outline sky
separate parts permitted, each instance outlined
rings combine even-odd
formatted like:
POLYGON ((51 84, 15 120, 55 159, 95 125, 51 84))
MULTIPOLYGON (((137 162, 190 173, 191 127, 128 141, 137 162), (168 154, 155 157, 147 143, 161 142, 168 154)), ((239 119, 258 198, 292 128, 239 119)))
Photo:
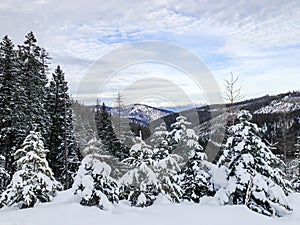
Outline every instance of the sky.
MULTIPOLYGON (((71 94, 83 102, 90 104, 95 98, 99 98, 110 103, 119 91, 123 94, 124 98, 134 92, 135 98, 128 99, 128 102, 135 101, 163 107, 185 104, 199 104, 211 102, 209 95, 204 87, 205 79, 199 84, 184 70, 175 65, 164 62, 156 62, 140 61, 129 52, 131 63, 121 68, 110 71, 111 75, 109 81, 98 83, 91 79, 88 83, 98 88, 90 88, 87 84, 85 91, 80 88, 81 83, 89 79, 88 74, 98 66, 104 64, 102 60, 108 54, 115 50, 114 60, 118 59, 118 49, 128 45, 146 41, 155 41, 172 44, 186 50, 180 53, 196 55, 210 73, 222 93, 224 89, 224 80, 229 78, 231 72, 239 77, 239 84, 246 99, 296 90, 300 90, 300 12, 300 2, 291 0, 236 0, 193 0, 115 1, 93 0, 77 1, 39 0, 35 1, 7 0, 0 0, 0 36, 8 35, 16 45, 20 44, 24 41, 24 37, 29 31, 33 31, 36 36, 39 45, 46 48, 51 57, 50 73, 59 64, 65 72, 69 85, 71 94), (97 90, 95 94, 88 93, 89 89, 97 90)), ((163 47, 158 51, 171 61, 181 58, 184 64, 189 64, 188 56, 178 55, 178 52, 163 52, 163 47)), ((155 60, 154 55, 145 48, 140 50, 146 55, 155 60)), ((99 70, 96 76, 103 76, 99 70)))

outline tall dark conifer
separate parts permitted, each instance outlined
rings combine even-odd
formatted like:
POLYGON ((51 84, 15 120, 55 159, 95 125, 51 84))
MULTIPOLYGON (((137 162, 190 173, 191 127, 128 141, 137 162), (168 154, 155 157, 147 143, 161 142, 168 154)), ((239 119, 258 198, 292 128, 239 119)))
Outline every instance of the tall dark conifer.
POLYGON ((0 152, 4 157, 3 165, 6 171, 8 171, 12 176, 13 172, 13 153, 16 142, 17 133, 20 132, 19 128, 17 125, 20 120, 21 115, 18 109, 20 108, 21 101, 19 101, 20 96, 22 96, 22 83, 19 74, 17 70, 18 62, 17 56, 12 41, 6 35, 0 44, 0 152))
POLYGON ((21 121, 19 121, 19 128, 21 132, 19 132, 17 140, 19 145, 20 145, 29 131, 32 124, 36 124, 40 128, 43 137, 47 137, 48 135, 49 117, 45 107, 46 103, 47 90, 46 86, 48 82, 46 74, 46 69, 47 65, 46 60, 46 52, 42 48, 37 45, 37 41, 32 31, 25 36, 25 40, 23 44, 18 46, 18 50, 17 52, 19 61, 18 68, 18 72, 23 85, 18 88, 22 91, 22 95, 20 95, 18 101, 22 106, 18 110, 21 115, 21 121))
POLYGON ((74 133, 73 129, 72 118, 72 101, 69 96, 67 83, 65 80, 64 74, 59 65, 57 67, 50 83, 48 99, 48 111, 50 115, 51 124, 50 128, 48 146, 50 151, 49 154, 49 163, 52 168, 56 178, 63 184, 66 189, 71 187, 73 177, 78 168, 80 161, 80 154, 78 146, 76 142, 74 133))
POLYGON ((105 103, 103 103, 100 109, 99 102, 97 99, 96 111, 95 114, 95 119, 97 131, 98 135, 102 142, 110 153, 121 160, 125 159, 129 155, 129 151, 128 147, 127 147, 118 140, 111 120, 111 115, 107 110, 105 103))

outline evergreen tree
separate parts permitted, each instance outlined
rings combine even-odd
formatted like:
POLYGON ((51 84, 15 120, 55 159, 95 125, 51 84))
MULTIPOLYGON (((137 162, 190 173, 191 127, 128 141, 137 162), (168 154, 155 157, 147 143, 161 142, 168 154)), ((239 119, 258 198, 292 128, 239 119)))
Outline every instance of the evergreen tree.
POLYGON ((88 142, 87 147, 82 152, 86 155, 92 154, 96 154, 101 157, 101 161, 109 165, 109 166, 114 169, 112 170, 110 176, 114 178, 114 179, 118 179, 122 176, 128 171, 129 167, 125 164, 119 161, 119 159, 111 155, 108 151, 106 147, 102 144, 101 140, 97 139, 95 134, 94 137, 88 142))
POLYGON ((95 117, 96 126, 98 135, 102 142, 106 147, 111 154, 121 160, 125 159, 128 155, 128 153, 129 149, 118 140, 113 127, 111 119, 111 115, 108 112, 105 105, 104 102, 99 110, 99 102, 97 101, 95 117))
MULTIPOLYGON (((16 142, 17 133, 20 132, 17 125, 21 115, 18 110, 20 109, 20 104, 18 100, 19 96, 23 96, 20 90, 22 90, 22 87, 19 75, 17 72, 18 61, 14 46, 11 40, 6 35, 0 44, 0 154, 2 154, 4 158, 4 163, 3 168, 7 171, 12 175, 13 173, 13 159, 14 149, 16 142)), ((9 181, 4 181, 5 184, 9 181)))
POLYGON ((77 101, 73 101, 72 105, 73 113, 73 117, 74 131, 77 143, 81 153, 87 146, 89 146, 88 142, 95 137, 95 135, 96 131, 94 110, 89 108, 82 104, 81 104, 77 101))
MULTIPOLYGON (((24 94, 20 100, 23 104, 21 109, 22 115, 22 123, 20 128, 24 132, 20 132, 18 141, 22 142, 25 136, 28 131, 27 129, 29 125, 33 124, 37 124, 40 128, 43 136, 48 138, 49 117, 46 108, 47 89, 46 86, 48 82, 46 74, 46 69, 47 65, 45 61, 47 59, 45 51, 37 45, 37 41, 32 31, 25 36, 24 44, 18 46, 18 57, 20 62, 18 66, 18 73, 20 74, 24 90, 24 94)), ((19 87, 20 89, 23 87, 19 87)))
POLYGON ((129 200, 132 206, 143 207, 152 205, 155 200, 157 195, 161 192, 161 185, 153 168, 155 161, 152 159, 153 153, 151 146, 147 145, 140 137, 136 137, 136 143, 130 150, 130 157, 123 161, 133 167, 133 168, 126 173, 121 179, 121 197, 129 200))
POLYGON ((162 123, 160 126, 155 128, 150 140, 151 145, 154 147, 154 155, 153 157, 157 159, 162 159, 169 155, 172 151, 172 147, 169 143, 167 138, 168 136, 168 131, 167 131, 165 123, 162 123))
POLYGON ((7 189, 2 193, 0 201, 0 205, 15 205, 20 208, 24 208, 33 207, 36 203, 41 202, 49 202, 55 194, 56 190, 61 190, 61 185, 55 179, 46 159, 46 154, 48 151, 44 148, 44 144, 40 132, 31 131, 24 141, 21 148, 17 150, 15 154, 17 167, 17 170, 13 176, 12 180, 7 189))
POLYGON ((167 137, 168 139, 168 132, 164 123, 162 123, 159 127, 155 128, 151 138, 150 137, 150 142, 153 146, 153 153, 152 158, 155 162, 154 166, 154 170, 157 175, 158 179, 161 183, 161 191, 164 195, 168 197, 168 199, 174 202, 180 202, 183 193, 182 191, 179 173, 180 172, 180 168, 178 164, 181 158, 179 155, 171 153, 172 147, 169 143, 167 137))
POLYGON ((253 116, 247 111, 241 111, 238 116, 240 123, 230 127, 229 132, 230 135, 227 141, 224 152, 218 163, 220 166, 225 165, 228 169, 228 184, 217 192, 216 196, 222 204, 243 204, 252 210, 269 216, 281 216, 291 211, 288 201, 285 194, 288 190, 283 181, 282 173, 274 170, 273 166, 278 166, 280 161, 271 151, 268 146, 264 143, 260 137, 260 130, 257 125, 249 122, 253 116))
POLYGON ((119 199, 118 196, 118 184, 114 179, 110 177, 111 167, 106 163, 102 160, 102 156, 98 154, 94 153, 88 155, 83 159, 76 176, 74 181, 73 188, 75 194, 81 196, 81 205, 93 206, 97 206, 102 209, 107 210, 111 208, 113 203, 117 203, 119 199))
POLYGON ((6 171, 5 166, 5 157, 1 155, 0 156, 0 194, 5 190, 10 180, 10 176, 8 172, 6 171))
POLYGON ((210 176, 208 172, 207 173, 208 168, 206 165, 206 155, 203 151, 202 147, 197 146, 197 148, 195 149, 192 157, 190 157, 187 163, 183 168, 181 173, 182 179, 183 197, 181 198, 198 203, 200 202, 200 198, 203 196, 212 194, 209 189, 210 185, 210 176))
POLYGON ((51 123, 49 134, 49 141, 48 143, 50 152, 49 153, 49 162, 52 169, 55 175, 59 181, 63 184, 65 189, 67 189, 71 187, 74 174, 77 170, 80 163, 80 158, 81 156, 75 138, 72 119, 73 119, 72 107, 72 101, 68 93, 68 88, 63 71, 61 69, 59 65, 57 67, 50 83, 48 99, 47 103, 48 111, 50 115, 51 123))
POLYGON ((187 127, 191 125, 191 123, 187 121, 185 117, 181 116, 180 116, 176 118, 176 122, 171 125, 172 130, 169 134, 169 142, 172 146, 172 152, 181 156, 182 157, 181 164, 182 165, 184 165, 192 155, 194 150, 197 149, 201 149, 201 147, 198 141, 198 136, 196 135, 194 130, 187 127))
POLYGON ((293 161, 293 167, 292 169, 294 172, 291 182, 294 190, 297 192, 300 192, 300 136, 298 136, 296 141, 295 148, 296 148, 295 153, 295 159, 293 161))

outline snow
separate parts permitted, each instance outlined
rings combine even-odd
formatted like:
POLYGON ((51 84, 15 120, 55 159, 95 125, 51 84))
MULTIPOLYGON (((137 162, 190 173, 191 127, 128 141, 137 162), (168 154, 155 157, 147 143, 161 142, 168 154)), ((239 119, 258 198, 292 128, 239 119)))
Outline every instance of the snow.
POLYGON ((0 225, 83 225, 81 224, 95 225, 101 224, 106 225, 151 225, 155 224, 160 225, 181 225, 185 224, 192 225, 206 224, 215 225, 240 225, 242 220, 242 225, 299 225, 300 217, 300 194, 292 194, 289 199, 295 211, 291 215, 282 218, 268 217, 254 212, 243 206, 218 206, 215 200, 210 197, 204 197, 200 204, 190 203, 185 202, 178 204, 168 202, 163 197, 159 197, 154 205, 146 208, 142 208, 130 207, 128 202, 122 201, 107 212, 96 207, 91 207, 83 206, 79 204, 80 199, 72 194, 70 190, 59 193, 51 203, 41 203, 35 208, 25 209, 21 210, 14 208, 5 208, 0 210, 0 225))
POLYGON ((274 113, 291 112, 300 109, 300 99, 298 98, 286 96, 286 97, 280 100, 276 100, 272 101, 269 105, 263 107, 255 111, 254 114, 267 114, 274 113))

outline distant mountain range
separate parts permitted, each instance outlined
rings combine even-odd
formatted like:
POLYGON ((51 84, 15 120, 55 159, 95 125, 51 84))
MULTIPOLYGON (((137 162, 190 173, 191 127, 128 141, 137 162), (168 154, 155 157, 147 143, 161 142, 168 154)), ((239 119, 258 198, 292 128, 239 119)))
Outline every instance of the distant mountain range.
MULTIPOLYGON (((130 120, 129 121, 140 124, 144 126, 148 126, 151 122, 169 115, 175 113, 171 110, 163 109, 150 106, 143 104, 131 104, 133 105, 122 106, 121 115, 122 118, 126 118, 130 120)), ((118 116, 118 108, 114 107, 107 106, 107 109, 112 115, 114 117, 118 116)), ((89 106, 91 108, 96 106, 89 106)))
MULTIPOLYGON (((274 146, 274 153, 278 154, 282 154, 286 151, 287 156, 290 160, 294 156, 296 137, 300 135, 300 91, 292 92, 271 96, 267 95, 262 97, 243 101, 234 104, 234 110, 236 111, 244 109, 249 110, 253 117, 252 121, 263 128, 263 138, 274 146)), ((170 125, 175 122, 177 115, 185 116, 192 123, 191 128, 192 126, 200 137, 200 141, 203 146, 211 145, 209 147, 219 149, 224 139, 221 140, 228 124, 226 110, 229 105, 204 105, 194 108, 188 107, 179 112, 180 107, 169 109, 163 109, 150 106, 143 104, 135 104, 124 106, 122 110, 121 116, 130 120, 130 121, 143 126, 150 130, 160 125, 161 122, 165 122, 169 130, 170 125), (220 140, 210 144, 211 136, 220 137, 220 140), (225 119, 225 128, 223 125, 225 119)), ((118 110, 114 107, 106 107, 114 117, 118 115, 118 110)))
MULTIPOLYGON (((271 96, 267 95, 262 97, 243 101, 234 104, 234 111, 244 110, 249 110, 253 117, 252 121, 263 128, 263 138, 273 146, 274 153, 284 155, 286 150, 286 155, 288 160, 294 157, 296 139, 300 134, 300 91, 296 92, 292 92, 271 96)), ((168 115, 163 118, 168 127, 173 123, 179 114, 185 116, 192 124, 192 126, 200 137, 201 144, 205 146, 209 144, 211 148, 219 148, 222 143, 222 141, 210 143, 210 136, 222 136, 221 133, 226 131, 226 127, 222 127, 222 121, 229 125, 226 109, 228 105, 206 105, 201 107, 187 110, 181 112, 168 115)), ((151 125, 154 127, 158 125, 154 120, 151 125)))

